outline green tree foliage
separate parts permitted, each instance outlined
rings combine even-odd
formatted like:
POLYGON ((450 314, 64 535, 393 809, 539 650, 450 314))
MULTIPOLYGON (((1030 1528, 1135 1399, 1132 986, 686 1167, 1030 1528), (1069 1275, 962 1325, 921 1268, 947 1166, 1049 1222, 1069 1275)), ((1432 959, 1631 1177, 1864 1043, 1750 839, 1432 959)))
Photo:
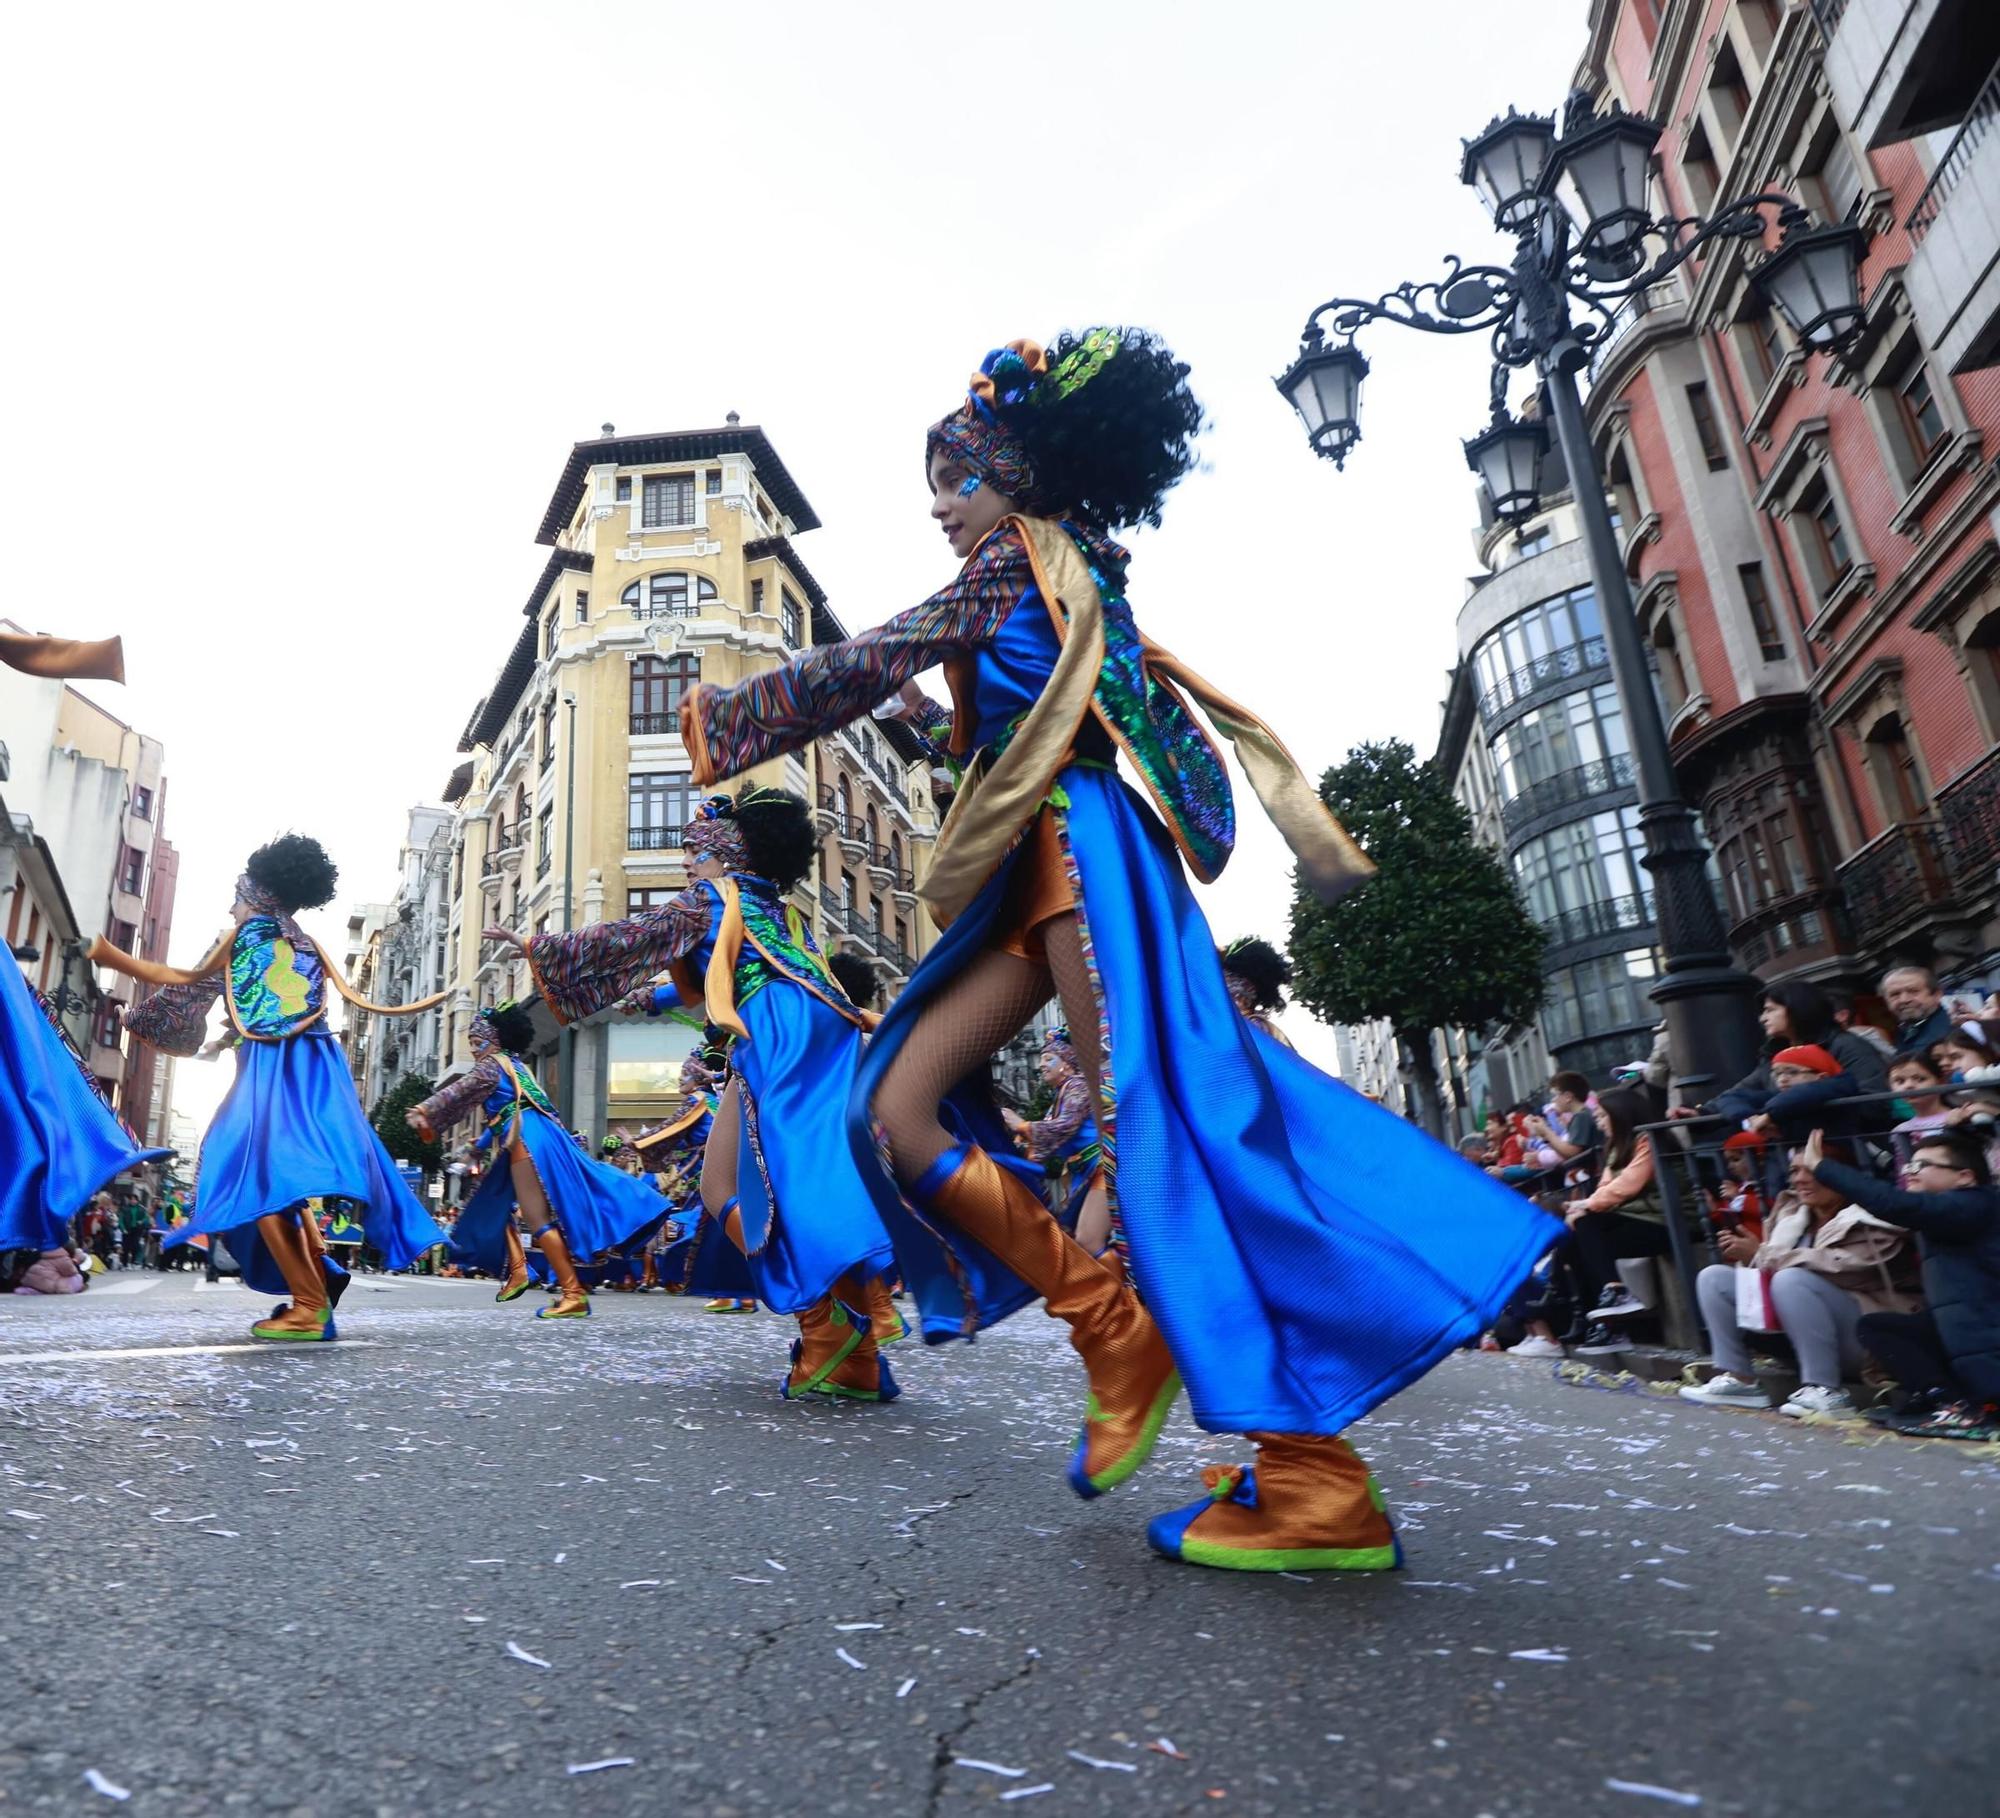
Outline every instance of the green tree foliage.
POLYGON ((1473 839, 1468 814, 1433 761, 1418 762, 1410 745, 1394 740, 1359 746, 1321 778, 1320 796, 1381 870, 1373 883, 1330 906, 1295 889, 1290 946, 1296 997, 1324 1020, 1347 1023, 1386 1018, 1411 1052, 1424 1102, 1424 1122, 1436 1128, 1436 1088, 1429 1035, 1447 1025, 1476 1029, 1528 1019, 1543 1001, 1543 930, 1530 916, 1500 857, 1473 839))
POLYGON ((436 1083, 412 1074, 401 1077, 379 1100, 369 1119, 393 1159, 433 1170, 443 1166, 443 1153, 440 1143, 423 1139, 405 1123, 406 1114, 431 1095, 436 1083))

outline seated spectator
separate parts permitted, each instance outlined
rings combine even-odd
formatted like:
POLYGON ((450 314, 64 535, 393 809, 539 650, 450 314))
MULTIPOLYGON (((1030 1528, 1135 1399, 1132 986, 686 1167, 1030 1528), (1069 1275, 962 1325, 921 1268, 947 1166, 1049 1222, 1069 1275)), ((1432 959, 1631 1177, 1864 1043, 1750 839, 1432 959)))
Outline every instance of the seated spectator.
POLYGON ((1491 1150, 1489 1138, 1478 1134, 1469 1134, 1458 1139, 1458 1151, 1465 1159, 1482 1168, 1488 1167, 1491 1150))
POLYGON ((1587 1078, 1578 1072, 1566 1071, 1555 1074, 1550 1082, 1551 1104, 1557 1123, 1539 1114, 1527 1118, 1528 1133, 1551 1150, 1568 1174, 1580 1179, 1592 1173, 1600 1139, 1590 1104, 1591 1091, 1587 1078))
POLYGON ((1594 1194, 1566 1203, 1563 1214, 1574 1238, 1577 1260, 1585 1285, 1596 1298, 1577 1352, 1582 1355, 1605 1354, 1624 1348, 1608 1323, 1650 1311, 1622 1282, 1617 1266, 1620 1260, 1666 1256, 1672 1251, 1657 1181, 1652 1140, 1638 1128, 1655 1115, 1651 1097, 1633 1088, 1613 1088, 1600 1095, 1593 1115, 1603 1140, 1604 1176, 1594 1194))
POLYGON ((1725 1141, 1723 1158, 1725 1181, 1713 1194, 1715 1222, 1725 1230, 1744 1232, 1760 1242, 1765 1228, 1766 1200, 1761 1181, 1766 1145, 1762 1136, 1748 1131, 1734 1133, 1725 1141))
POLYGON ((1783 1049, 1771 1057, 1769 1065, 1774 1094, 1762 1112, 1746 1120, 1745 1129, 1753 1133, 1779 1136, 1789 1144, 1800 1144, 1818 1127, 1831 1139, 1840 1141, 1880 1125, 1880 1115, 1873 1106, 1846 1108, 1835 1102, 1855 1096, 1859 1088, 1838 1060, 1822 1046, 1807 1044, 1783 1049))
POLYGON ((1901 1229, 1848 1202, 1841 1191, 1817 1179, 1800 1158, 1793 1162, 1788 1193, 1781 1199, 1769 1236, 1761 1243, 1741 1231, 1723 1232, 1717 1243, 1725 1262, 1703 1268, 1696 1285, 1716 1371, 1705 1384, 1680 1390, 1682 1399, 1709 1404, 1768 1409, 1772 1401, 1754 1378, 1746 1335, 1735 1323, 1736 1264, 1768 1271, 1772 1309, 1796 1352, 1802 1383, 1778 1410, 1791 1417, 1847 1414, 1855 1410, 1842 1379, 1862 1365, 1864 1348, 1856 1332, 1866 1314, 1909 1312, 1917 1303, 1907 1239, 1901 1229))
POLYGON ((1886 1067, 1883 1055, 1869 1041, 1835 1026, 1831 1002, 1821 989, 1803 980, 1782 980, 1765 988, 1759 1014, 1767 1042, 1767 1056, 1754 1071, 1704 1105, 1702 1111, 1743 1121, 1766 1109, 1776 1090, 1770 1076, 1771 1056, 1788 1047, 1815 1046, 1825 1050, 1852 1079, 1852 1093, 1865 1094, 1886 1090, 1886 1067))
POLYGON ((1865 1211, 1917 1234, 1926 1307, 1922 1312, 1872 1312, 1860 1321, 1858 1338, 1909 1394, 1912 1403, 1887 1424, 1923 1438, 2000 1439, 2000 1188, 1996 1188, 1983 1146, 1967 1132, 1945 1129, 1921 1139, 1912 1158, 1918 1185, 1908 1192, 1826 1156, 1816 1133, 1801 1154, 1817 1178, 1865 1211))

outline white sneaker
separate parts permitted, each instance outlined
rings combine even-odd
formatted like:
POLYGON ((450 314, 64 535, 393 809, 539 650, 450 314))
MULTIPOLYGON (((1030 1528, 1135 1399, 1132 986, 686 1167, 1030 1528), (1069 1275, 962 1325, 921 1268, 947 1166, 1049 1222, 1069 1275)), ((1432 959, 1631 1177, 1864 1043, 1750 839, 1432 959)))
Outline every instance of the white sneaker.
POLYGON ((1756 1409, 1770 1409, 1773 1404, 1769 1396, 1754 1382, 1744 1380, 1727 1373, 1718 1372, 1698 1386, 1683 1386, 1678 1392, 1680 1398, 1697 1404, 1734 1406, 1756 1409))
POLYGON ((1529 1335, 1515 1345, 1505 1349, 1505 1354, 1516 1357, 1537 1358, 1562 1358, 1565 1354, 1563 1347, 1552 1339, 1536 1335, 1529 1335))
POLYGON ((1614 1304, 1593 1309, 1590 1316, 1595 1321, 1617 1320, 1645 1314, 1651 1310, 1647 1305, 1626 1291, 1614 1304))
POLYGON ((1794 1418, 1803 1418, 1809 1415, 1833 1417, 1852 1416, 1857 1412, 1854 1402, 1843 1389, 1807 1384, 1795 1391, 1779 1408, 1780 1414, 1794 1418))

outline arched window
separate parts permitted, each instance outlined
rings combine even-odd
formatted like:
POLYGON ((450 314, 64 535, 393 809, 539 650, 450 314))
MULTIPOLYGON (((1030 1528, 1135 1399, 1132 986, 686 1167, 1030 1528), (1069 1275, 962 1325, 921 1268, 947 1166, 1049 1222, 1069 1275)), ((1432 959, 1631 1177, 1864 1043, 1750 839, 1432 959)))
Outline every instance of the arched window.
POLYGON ((679 618, 688 619, 701 617, 702 609, 718 599, 717 587, 709 578, 676 571, 667 571, 646 576, 629 584, 621 595, 621 604, 639 619, 679 618))
POLYGON ((880 849, 879 821, 875 807, 871 804, 866 813, 866 836, 870 849, 871 856, 880 849))
POLYGON ((843 773, 838 776, 836 790, 840 824, 836 832, 845 837, 854 823, 852 791, 848 777, 843 773))
POLYGON ((676 731, 678 709, 684 695, 700 681, 700 659, 690 654, 665 658, 650 656, 635 659, 630 668, 629 732, 634 735, 657 735, 676 731))
POLYGON ((899 886, 906 876, 904 864, 904 847, 900 830, 891 833, 890 848, 891 863, 896 873, 899 886))

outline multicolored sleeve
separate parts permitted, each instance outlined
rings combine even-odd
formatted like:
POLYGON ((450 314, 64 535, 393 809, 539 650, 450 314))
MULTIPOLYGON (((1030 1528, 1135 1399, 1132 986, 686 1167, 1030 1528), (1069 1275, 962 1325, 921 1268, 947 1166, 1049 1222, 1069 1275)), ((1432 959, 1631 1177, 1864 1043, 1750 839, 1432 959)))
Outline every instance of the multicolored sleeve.
POLYGON ((127 1012, 123 1020, 127 1031, 170 1055, 185 1057, 195 1055, 203 1044, 209 1012, 221 993, 225 976, 218 972, 192 982, 164 986, 127 1012))
POLYGON ((1034 1160, 1044 1160, 1060 1151, 1081 1129, 1089 1113, 1089 1087, 1080 1077, 1065 1079, 1048 1117, 1028 1125, 1021 1135, 1027 1154, 1034 1160))
POLYGON ((815 647, 781 668, 756 675, 731 688, 696 687, 683 698, 681 724, 697 782, 705 786, 733 776, 861 718, 906 681, 952 657, 970 654, 988 643, 1032 582, 1025 544, 1010 527, 988 538, 973 554, 952 584, 920 605, 842 643, 815 647))
POLYGON ((463 1076, 445 1086, 415 1107, 416 1114, 428 1131, 434 1133, 449 1128, 474 1106, 481 1104, 499 1082, 501 1070, 495 1061, 487 1059, 481 1061, 463 1076))
POLYGON ((955 717, 950 710, 926 697, 921 706, 908 715, 907 722, 922 742, 933 763, 944 762, 950 756, 955 717))
POLYGON ((695 949, 708 929, 713 898, 711 887, 696 883, 664 905, 627 920, 595 924, 566 933, 547 933, 531 938, 528 949, 530 965, 542 996, 562 1021, 574 1021, 616 1004, 636 987, 656 977, 671 961, 695 949))

